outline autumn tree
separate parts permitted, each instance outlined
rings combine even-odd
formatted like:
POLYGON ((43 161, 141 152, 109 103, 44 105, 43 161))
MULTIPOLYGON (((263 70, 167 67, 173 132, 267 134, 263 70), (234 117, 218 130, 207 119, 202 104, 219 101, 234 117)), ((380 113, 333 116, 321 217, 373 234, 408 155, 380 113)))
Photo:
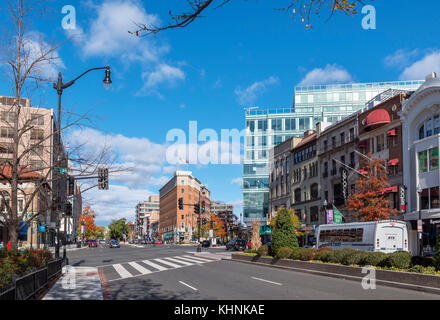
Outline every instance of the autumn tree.
POLYGON ((97 227, 95 224, 95 217, 96 217, 95 213, 91 208, 90 206, 87 206, 83 208, 83 212, 78 221, 78 236, 82 237, 81 236, 81 227, 84 223, 84 235, 86 239, 91 239, 96 237, 96 233, 97 227))
POLYGON ((252 224, 252 230, 251 245, 251 249, 253 250, 257 250, 260 248, 262 244, 260 234, 260 225, 258 221, 254 221, 252 224))
POLYGON ((399 211, 390 207, 389 197, 384 192, 384 190, 389 187, 387 172, 384 160, 371 158, 371 153, 367 156, 372 160, 366 161, 362 161, 365 167, 361 169, 361 173, 355 185, 355 192, 349 198, 346 203, 346 208, 350 211, 354 213, 353 216, 362 221, 375 221, 388 219, 399 213, 399 211))
MULTIPOLYGON (((374 0, 285 0, 285 5, 280 8, 273 8, 285 12, 294 20, 299 20, 308 28, 312 27, 311 21, 313 16, 320 16, 321 12, 325 12, 328 18, 339 12, 351 16, 358 13, 358 7, 374 0)), ((210 9, 217 9, 228 4, 232 0, 188 0, 186 2, 189 8, 181 10, 170 9, 168 13, 170 20, 168 23, 162 26, 148 25, 142 22, 136 23, 137 30, 128 32, 137 36, 153 34, 169 29, 182 28, 186 27, 205 14, 210 9), (174 12, 181 11, 178 13, 174 12)))

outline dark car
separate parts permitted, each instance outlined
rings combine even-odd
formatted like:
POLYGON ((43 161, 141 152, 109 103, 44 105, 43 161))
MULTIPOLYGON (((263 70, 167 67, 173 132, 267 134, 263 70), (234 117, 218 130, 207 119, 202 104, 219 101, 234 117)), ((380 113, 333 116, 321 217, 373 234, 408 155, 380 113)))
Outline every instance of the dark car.
POLYGON ((201 246, 204 247, 210 247, 210 241, 209 240, 205 240, 201 242, 201 246))
POLYGON ((87 240, 88 246, 89 247, 98 247, 97 241, 93 239, 89 239, 91 240, 87 240))
POLYGON ((248 243, 244 240, 240 239, 232 239, 234 240, 230 240, 226 245, 226 250, 230 250, 233 249, 237 251, 239 250, 243 250, 244 251, 247 247, 248 243))
POLYGON ((119 241, 115 240, 111 240, 109 246, 111 248, 120 248, 120 244, 119 241))

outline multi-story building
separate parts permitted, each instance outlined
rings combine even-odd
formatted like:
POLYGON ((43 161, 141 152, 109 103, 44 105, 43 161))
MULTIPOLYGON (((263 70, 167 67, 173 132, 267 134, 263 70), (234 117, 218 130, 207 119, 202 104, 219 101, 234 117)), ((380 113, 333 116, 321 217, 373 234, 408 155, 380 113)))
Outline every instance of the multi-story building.
POLYGON ((291 176, 292 170, 291 166, 292 162, 292 157, 291 153, 293 149, 302 139, 298 137, 292 137, 271 149, 269 152, 269 187, 270 191, 269 196, 269 214, 272 215, 277 212, 279 208, 291 208, 291 176))
MULTIPOLYGON (((435 241, 440 232, 440 181, 439 158, 440 134, 440 80, 434 72, 426 77, 424 84, 419 88, 403 103, 400 115, 403 124, 402 128, 403 136, 403 176, 404 184, 407 188, 406 193, 407 202, 405 219, 411 223, 413 230, 418 230, 417 220, 421 220, 421 230, 423 234, 421 246, 417 246, 415 252, 419 253, 422 245, 424 252, 432 251, 435 246, 435 241)), ((417 244, 417 238, 415 232, 408 242, 417 244)))
POLYGON ((228 211, 233 212, 233 204, 228 204, 222 201, 215 201, 211 199, 211 206, 210 210, 211 214, 213 214, 217 215, 222 212, 228 211))
POLYGON ((151 233, 149 227, 151 224, 151 218, 153 214, 159 212, 159 195, 151 195, 148 201, 144 201, 140 202, 136 205, 136 223, 135 234, 137 239, 143 239, 146 237, 151 237, 151 233))
POLYGON ((291 178, 290 183, 292 204, 291 207, 306 229, 307 226, 310 231, 311 225, 319 225, 320 195, 320 178, 319 161, 317 153, 317 135, 316 131, 311 130, 304 132, 304 137, 300 143, 292 149, 292 155, 291 178))
POLYGON ((173 178, 168 181, 160 190, 159 233, 164 241, 168 241, 175 242, 179 241, 188 242, 194 239, 194 234, 198 227, 198 218, 203 219, 209 219, 211 202, 210 199, 210 192, 197 178, 193 177, 191 171, 176 171, 173 178), (194 204, 202 204, 203 201, 205 204, 205 211, 203 214, 200 207, 200 215, 194 214, 194 204), (183 209, 179 209, 178 202, 178 198, 183 198, 183 209))
MULTIPOLYGON (((62 207, 50 204, 60 205, 66 198, 66 184, 65 175, 58 170, 57 173, 54 167, 67 167, 67 158, 57 134, 56 119, 52 109, 44 109, 31 106, 29 99, 20 98, 20 112, 17 120, 17 104, 14 97, 8 97, 0 96, 0 164, 4 170, 8 171, 11 167, 10 162, 13 156, 14 146, 12 138, 14 134, 14 125, 18 120, 19 130, 24 131, 18 146, 17 154, 21 157, 20 164, 21 168, 39 174, 49 187, 48 195, 45 199, 47 208, 43 210, 40 206, 30 206, 22 221, 25 221, 38 213, 38 217, 24 229, 28 231, 20 233, 20 238, 25 246, 31 243, 38 246, 42 243, 46 245, 54 245, 56 229, 60 227, 60 216, 62 207), (56 157, 55 149, 62 153, 56 157)), ((8 192, 8 183, 3 183, 3 192, 8 192)), ((27 194, 32 193, 33 189, 27 189, 27 194)), ((19 196, 19 215, 20 213, 20 200, 19 196)), ((27 199, 24 194, 22 200, 27 199)))
POLYGON ((255 219, 264 220, 269 210, 269 150, 275 146, 294 136, 301 137, 305 131, 316 128, 317 122, 327 122, 334 123, 353 113, 365 107, 366 103, 378 94, 391 88, 407 90, 416 90, 424 81, 401 81, 399 82, 384 82, 351 84, 319 85, 303 87, 296 87, 294 91, 294 103, 293 108, 280 108, 260 110, 253 108, 247 109, 245 114, 246 128, 245 154, 243 164, 243 218, 245 222, 250 222, 255 219))

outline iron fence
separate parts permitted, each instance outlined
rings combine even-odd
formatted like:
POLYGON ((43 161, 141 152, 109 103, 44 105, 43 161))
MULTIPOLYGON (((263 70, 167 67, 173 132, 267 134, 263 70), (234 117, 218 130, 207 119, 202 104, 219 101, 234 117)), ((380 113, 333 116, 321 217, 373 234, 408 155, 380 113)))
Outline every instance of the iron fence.
POLYGON ((62 266, 66 262, 63 258, 59 258, 46 263, 46 266, 40 268, 36 268, 21 275, 12 275, 12 286, 0 292, 0 300, 27 300, 35 297, 37 293, 43 289, 47 288, 48 282, 62 271, 62 266))

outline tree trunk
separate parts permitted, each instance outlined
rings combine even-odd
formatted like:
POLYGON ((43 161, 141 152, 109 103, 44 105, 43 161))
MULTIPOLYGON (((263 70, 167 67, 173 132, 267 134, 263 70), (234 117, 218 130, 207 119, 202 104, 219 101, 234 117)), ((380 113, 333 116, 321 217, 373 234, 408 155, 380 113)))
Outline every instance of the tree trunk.
POLYGON ((10 226, 8 229, 9 240, 11 244, 11 249, 17 249, 18 235, 17 229, 16 226, 10 226))

